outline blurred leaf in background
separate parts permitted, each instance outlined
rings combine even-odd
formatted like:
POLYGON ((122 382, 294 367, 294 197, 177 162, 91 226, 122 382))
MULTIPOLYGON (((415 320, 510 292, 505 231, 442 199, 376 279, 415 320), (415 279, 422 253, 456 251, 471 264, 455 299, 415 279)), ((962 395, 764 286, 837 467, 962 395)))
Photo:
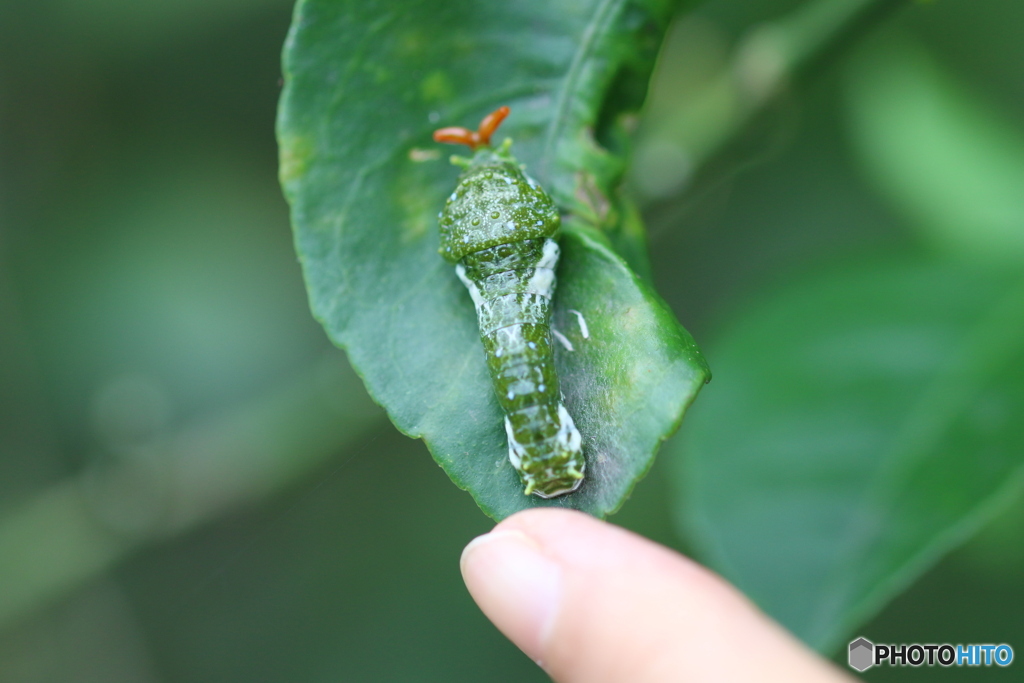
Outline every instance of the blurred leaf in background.
POLYGON ((701 405, 679 441, 677 517, 699 544, 702 556, 802 639, 821 650, 833 651, 853 629, 952 547, 962 542, 1024 490, 1024 398, 1024 278, 912 260, 881 264, 858 264, 800 281, 763 296, 758 305, 736 317, 715 348, 728 373, 717 392, 701 405))
POLYGON ((971 91, 946 70, 942 69, 922 46, 907 38, 893 38, 864 51, 850 67, 848 103, 850 127, 854 145, 871 180, 930 244, 953 255, 1024 262, 1024 133, 1020 126, 971 91))

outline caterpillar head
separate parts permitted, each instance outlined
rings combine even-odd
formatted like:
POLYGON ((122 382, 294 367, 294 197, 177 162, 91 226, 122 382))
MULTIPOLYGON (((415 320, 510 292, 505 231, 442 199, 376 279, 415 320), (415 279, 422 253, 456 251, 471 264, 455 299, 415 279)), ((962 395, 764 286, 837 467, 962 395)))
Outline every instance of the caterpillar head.
POLYGON ((456 127, 440 129, 433 134, 436 141, 467 145, 475 151, 473 157, 460 163, 464 168, 455 191, 451 195, 439 216, 441 239, 440 254, 455 263, 467 254, 503 244, 529 239, 549 237, 556 233, 560 224, 559 214, 553 201, 535 181, 527 176, 510 152, 511 140, 507 139, 498 148, 491 148, 491 136, 510 111, 508 107, 501 107, 484 118, 476 131, 456 127))

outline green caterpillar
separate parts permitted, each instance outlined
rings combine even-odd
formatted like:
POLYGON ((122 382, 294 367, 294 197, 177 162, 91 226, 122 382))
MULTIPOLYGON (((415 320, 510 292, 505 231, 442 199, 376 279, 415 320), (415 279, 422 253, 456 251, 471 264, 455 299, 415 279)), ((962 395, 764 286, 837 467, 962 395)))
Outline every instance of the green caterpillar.
POLYGON ((468 145, 475 152, 470 160, 453 156, 452 161, 464 169, 440 216, 440 255, 456 265, 456 273, 468 289, 476 307, 480 333, 498 402, 504 411, 510 461, 525 485, 525 492, 547 499, 577 490, 583 481, 585 468, 580 435, 562 401, 555 369, 550 326, 551 307, 559 249, 555 238, 561 222, 553 200, 523 169, 510 152, 511 139, 492 149, 489 139, 510 111, 503 106, 483 119, 477 131, 446 127, 433 133, 436 141, 468 145))

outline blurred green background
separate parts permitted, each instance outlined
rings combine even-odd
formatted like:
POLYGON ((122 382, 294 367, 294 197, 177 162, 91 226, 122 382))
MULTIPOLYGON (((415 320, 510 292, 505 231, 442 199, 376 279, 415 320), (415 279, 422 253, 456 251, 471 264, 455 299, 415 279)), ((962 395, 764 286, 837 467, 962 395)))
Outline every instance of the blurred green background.
MULTIPOLYGON (((469 497, 452 486, 421 444, 396 434, 309 313, 277 177, 273 122, 280 81, 279 56, 292 6, 279 0, 157 2, 116 0, 43 0, 0 4, 0 682, 19 682, 545 680, 543 674, 484 620, 462 587, 456 563, 463 544, 491 526, 469 497)), ((828 264, 866 258, 950 252, 986 267, 1003 268, 1024 251, 1024 6, 1016 0, 934 1, 886 18, 780 98, 698 179, 687 172, 739 111, 720 79, 740 38, 760 22, 783 15, 800 3, 710 0, 676 23, 659 65, 631 179, 648 216, 656 285, 715 364, 716 334, 757 293, 828 264), (977 196, 990 211, 965 214, 977 196), (921 120, 913 108, 947 113, 921 120), (966 141, 950 132, 975 131, 966 141)), ((1008 642, 1024 654, 1024 511, 1018 503, 946 559, 860 630, 875 642, 1008 642)), ((613 521, 686 551, 690 543, 671 523, 672 496, 664 457, 613 521)), ((868 679, 998 678, 1013 671, 880 670, 868 679)))

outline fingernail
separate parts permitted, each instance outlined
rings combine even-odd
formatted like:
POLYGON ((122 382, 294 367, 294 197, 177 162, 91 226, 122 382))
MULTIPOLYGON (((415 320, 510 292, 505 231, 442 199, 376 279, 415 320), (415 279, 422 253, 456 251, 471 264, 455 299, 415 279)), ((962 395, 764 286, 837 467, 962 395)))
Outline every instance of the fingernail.
POLYGON ((464 580, 470 593, 481 609, 496 626, 529 656, 536 661, 541 659, 543 647, 554 624, 561 595, 561 572, 559 566, 544 555, 539 546, 524 533, 514 530, 500 530, 478 537, 468 544, 461 557, 460 566, 464 580))

